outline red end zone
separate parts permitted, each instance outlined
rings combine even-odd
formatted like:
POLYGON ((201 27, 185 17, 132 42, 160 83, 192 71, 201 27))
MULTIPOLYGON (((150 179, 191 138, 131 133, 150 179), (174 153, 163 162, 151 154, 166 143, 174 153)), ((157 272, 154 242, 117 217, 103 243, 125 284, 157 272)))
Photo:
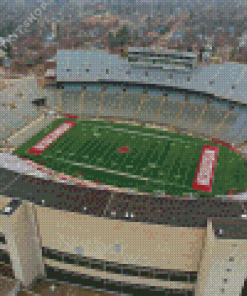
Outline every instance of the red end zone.
POLYGON ((72 121, 65 121, 53 131, 44 137, 41 141, 36 144, 31 148, 26 152, 34 154, 39 155, 66 132, 71 128, 76 125, 76 122, 72 121))
POLYGON ((197 172, 195 178, 195 180, 192 186, 193 190, 200 190, 206 192, 212 192, 212 184, 214 176, 216 163, 217 163, 217 157, 219 148, 218 148, 214 146, 203 146, 202 151, 202 153, 200 157, 200 161, 197 168, 197 172))

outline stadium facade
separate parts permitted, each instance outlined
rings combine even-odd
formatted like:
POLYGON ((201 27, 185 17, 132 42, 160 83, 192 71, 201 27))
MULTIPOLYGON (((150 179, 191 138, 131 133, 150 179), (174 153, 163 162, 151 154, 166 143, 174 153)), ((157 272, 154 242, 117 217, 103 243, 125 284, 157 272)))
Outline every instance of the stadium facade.
POLYGON ((162 49, 150 48, 130 47, 128 50, 128 61, 131 66, 139 68, 151 68, 164 70, 168 70, 181 71, 185 73, 191 71, 196 67, 198 59, 198 55, 194 53, 190 52, 181 52, 174 50, 166 50, 162 49))
MULTIPOLYGON (((174 198, 116 192, 109 190, 64 184, 55 198, 51 197, 56 181, 48 182, 36 177, 21 177, 16 181, 20 186, 27 186, 26 198, 20 198, 21 192, 13 193, 13 185, 4 191, 5 196, 20 196, 16 200, 2 198, 1 233, 6 240, 1 246, 9 255, 17 279, 27 286, 37 277, 57 278, 62 281, 93 286, 99 290, 138 295, 197 295, 201 296, 222 295, 236 296, 241 295, 247 273, 247 260, 245 254, 247 250, 246 221, 246 201, 234 196, 211 198, 174 198), (35 186, 45 187, 47 195, 44 201, 39 193, 31 193, 30 178, 35 181, 35 186), (25 228, 29 233, 30 240, 26 239, 25 228)), ((247 66, 234 64, 213 65, 195 69, 188 74, 150 69, 135 69, 125 60, 101 51, 59 50, 57 54, 57 75, 58 101, 63 113, 69 113, 83 118, 112 119, 133 123, 172 126, 181 131, 196 134, 201 137, 218 139, 242 150, 247 139, 247 102, 245 96, 247 89, 245 82, 247 73, 247 66)), ((10 142, 21 144, 18 134, 16 140, 13 136, 10 142)), ((43 129, 45 118, 40 125, 43 129)), ((12 176, 14 182, 16 176, 12 176)))

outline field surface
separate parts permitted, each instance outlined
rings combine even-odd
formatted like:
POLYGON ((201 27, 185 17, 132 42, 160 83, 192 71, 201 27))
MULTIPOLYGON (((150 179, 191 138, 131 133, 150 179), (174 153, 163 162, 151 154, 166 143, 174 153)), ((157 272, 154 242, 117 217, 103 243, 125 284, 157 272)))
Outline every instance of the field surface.
POLYGON ((131 188, 139 191, 154 192, 160 191, 180 197, 187 196, 191 193, 209 196, 224 195, 233 188, 240 191, 245 189, 247 181, 247 167, 242 157, 227 147, 198 138, 150 128, 119 123, 111 123, 104 121, 80 121, 76 119, 69 119, 77 124, 64 133, 39 155, 36 155, 26 152, 64 122, 67 119, 59 119, 12 152, 20 156, 25 156, 52 169, 88 180, 96 181, 100 184, 111 185, 122 188, 131 188), (212 192, 204 192, 197 190, 193 190, 192 185, 195 179, 203 149, 207 145, 219 147, 215 169, 215 173, 212 182, 212 192))

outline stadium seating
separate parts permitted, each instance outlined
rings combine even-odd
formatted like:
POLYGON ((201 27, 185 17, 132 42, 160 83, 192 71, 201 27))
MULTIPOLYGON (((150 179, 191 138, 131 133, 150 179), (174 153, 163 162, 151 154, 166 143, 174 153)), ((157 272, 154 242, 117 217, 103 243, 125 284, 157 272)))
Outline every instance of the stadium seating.
POLYGON ((62 99, 63 101, 62 106, 62 110, 64 113, 77 114, 78 114, 79 110, 78 111, 78 106, 80 95, 80 93, 76 91, 64 91, 63 94, 62 99))
POLYGON ((204 134, 208 136, 214 135, 213 134, 216 129, 217 131, 218 126, 222 121, 226 115, 227 113, 227 108, 226 110, 222 110, 221 105, 216 102, 212 102, 206 106, 201 118, 197 125, 198 129, 204 134))
POLYGON ((246 113, 247 112, 237 106, 235 108, 230 111, 228 116, 224 122, 223 126, 222 126, 221 130, 217 136, 220 140, 221 139, 226 142, 231 143, 235 143, 237 144, 244 141, 245 140, 241 138, 241 131, 245 124, 246 117, 246 113))
POLYGON ((126 95, 124 98, 123 105, 119 113, 118 112, 118 116, 122 116, 127 118, 131 118, 135 117, 135 116, 138 111, 138 107, 141 102, 141 95, 136 94, 132 94, 126 93, 126 95))
POLYGON ((176 118, 178 117, 181 109, 183 105, 183 101, 181 100, 177 100, 177 98, 172 98, 169 95, 165 101, 163 99, 163 103, 162 106, 160 110, 159 117, 159 121, 163 123, 179 124, 176 118))
POLYGON ((141 112, 136 116, 140 119, 145 119, 149 121, 155 121, 157 117, 158 112, 161 105, 161 97, 152 96, 152 97, 149 96, 143 99, 143 104, 141 108, 141 112))
POLYGON ((99 91, 85 91, 84 98, 83 111, 84 109, 85 113, 91 114, 97 116, 95 115, 99 115, 99 107, 101 103, 101 92, 99 91))
POLYGON ((121 103, 121 96, 120 92, 112 92, 106 91, 104 94, 104 98, 102 106, 102 114, 112 116, 116 115, 121 103))
MULTIPOLYGON (((100 127, 95 123, 81 123, 74 128, 77 138, 66 132, 61 141, 55 142, 48 152, 43 152, 47 162, 53 169, 63 171, 68 174, 78 175, 78 170, 87 175, 88 180, 96 180, 100 170, 89 169, 88 165, 109 169, 116 172, 111 185, 117 186, 121 183, 123 187, 137 187, 142 190, 157 190, 159 186, 167 188, 167 192, 172 191, 177 197, 189 193, 199 159, 194 162, 193 157, 200 154, 203 141, 199 139, 190 140, 185 136, 177 136, 173 132, 168 136, 172 139, 164 142, 165 148, 162 153, 147 137, 138 137, 139 128, 135 127, 137 134, 131 134, 128 141, 132 148, 144 147, 141 154, 134 158, 131 153, 117 153, 118 148, 128 145, 126 137, 122 137, 120 132, 112 133, 115 127, 109 132, 103 122, 100 127), (118 173, 119 172, 132 175, 131 179, 118 173), (152 183, 144 179, 150 176, 154 177, 152 183), (102 140, 102 136, 109 140, 109 134, 112 138, 112 142, 102 140), (162 172, 162 164, 166 165, 166 172, 162 172), (88 130, 85 125, 91 125, 92 129, 88 130), (144 166, 148 159, 149 167, 144 166), (161 160, 157 166, 157 159, 161 160), (87 129, 87 134, 82 132, 87 129), (195 164, 191 169, 191 163, 195 164), (184 156, 178 158, 179 154, 184 156), (188 142, 185 146, 184 141, 188 142), (59 163, 54 160, 58 159, 59 163)), ((144 91, 139 87, 126 87, 126 92, 121 93, 121 86, 107 87, 105 92, 101 92, 101 88, 92 86, 85 90, 83 104, 81 94, 75 91, 64 91, 63 103, 67 113, 78 114, 79 107, 82 107, 82 112, 97 116, 114 116, 125 119, 135 118, 140 122, 152 121, 158 124, 171 125, 179 130, 181 127, 190 131, 203 134, 209 138, 213 137, 224 142, 237 144, 246 140, 247 132, 245 126, 247 122, 247 114, 244 108, 237 105, 233 107, 227 102, 196 94, 186 94, 181 91, 167 91, 166 96, 161 96, 162 92, 157 89, 148 89, 144 91)), ((102 170, 102 181, 109 180, 110 172, 102 170)), ((224 188, 219 183, 215 192, 220 193, 224 188)), ((217 174, 222 174, 222 182, 227 173, 219 169, 217 174)), ((28 142, 27 147, 36 142, 35 137, 28 142)), ((126 125, 118 123, 117 127, 126 129, 126 125)), ((45 131, 54 129, 55 125, 51 124, 45 131)), ((39 157, 33 156, 35 160, 39 161, 39 157)), ((127 131, 132 131, 130 126, 127 131)))
POLYGON ((187 102, 184 106, 184 108, 183 108, 179 118, 178 121, 181 125, 185 127, 189 130, 193 131, 194 130, 198 130, 196 126, 196 123, 199 119, 205 107, 205 105, 201 104, 194 104, 191 102, 187 102))
POLYGON ((82 104, 81 94, 76 91, 63 91, 63 110, 67 113, 78 114, 80 108, 82 108, 82 113, 92 116, 109 116, 129 119, 135 118, 141 121, 153 121, 162 124, 170 125, 210 137, 214 136, 224 141, 238 144, 247 139, 243 128, 236 132, 241 121, 241 127, 245 121, 239 117, 243 113, 245 108, 240 107, 235 104, 224 101, 220 101, 212 96, 194 93, 187 93, 187 100, 185 101, 185 92, 177 90, 166 90, 167 97, 163 96, 162 90, 154 87, 145 89, 147 96, 143 96, 143 87, 130 85, 126 87, 123 98, 123 85, 108 85, 103 94, 103 102, 102 99, 101 85, 89 85, 84 93, 84 104, 82 104))

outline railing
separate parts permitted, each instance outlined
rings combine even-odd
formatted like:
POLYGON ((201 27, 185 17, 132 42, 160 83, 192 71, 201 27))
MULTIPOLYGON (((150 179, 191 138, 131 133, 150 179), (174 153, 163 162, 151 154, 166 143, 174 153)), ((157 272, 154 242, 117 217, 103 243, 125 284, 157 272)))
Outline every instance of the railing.
POLYGON ((10 257, 7 246, 4 234, 0 233, 0 277, 2 276, 11 278, 12 279, 16 278, 14 276, 14 275, 11 262, 10 257))
POLYGON ((125 275, 136 277, 141 277, 145 278, 156 279, 164 281, 178 281, 190 283, 195 283, 197 280, 197 272, 175 271, 159 269, 148 267, 130 265, 124 264, 120 264, 116 262, 110 262, 102 260, 89 258, 90 257, 83 257, 78 255, 74 255, 63 252, 60 252, 56 250, 43 247, 42 252, 44 258, 55 260, 62 263, 75 265, 101 271, 106 271, 114 274, 125 275))
POLYGON ((80 273, 67 270, 68 269, 61 269, 60 267, 50 266, 46 264, 45 266, 46 270, 46 278, 52 280, 57 280, 55 281, 66 283, 83 286, 86 288, 93 289, 97 291, 100 291, 125 295, 143 295, 156 296, 159 294, 163 295, 190 296, 195 296, 194 288, 189 291, 184 289, 172 288, 162 288, 151 286, 147 286, 143 284, 134 284, 128 281, 122 282, 119 280, 112 280, 80 273))

